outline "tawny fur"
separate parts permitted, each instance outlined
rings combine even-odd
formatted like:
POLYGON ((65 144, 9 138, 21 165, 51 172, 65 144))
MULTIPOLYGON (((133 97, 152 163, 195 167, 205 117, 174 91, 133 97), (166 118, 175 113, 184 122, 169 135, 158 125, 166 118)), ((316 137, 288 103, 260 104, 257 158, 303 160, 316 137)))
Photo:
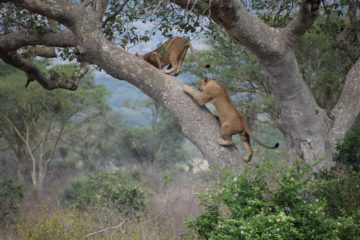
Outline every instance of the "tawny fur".
MULTIPOLYGON (((194 56, 194 58, 201 67, 202 65, 197 58, 194 51, 189 39, 179 37, 175 37, 170 39, 166 42, 161 45, 156 49, 143 55, 136 54, 136 56, 140 57, 149 63, 156 67, 160 69, 169 64, 169 68, 164 73, 171 74, 175 72, 175 76, 180 73, 181 67, 188 49, 190 48, 194 56)), ((205 68, 209 68, 209 65, 206 65, 205 68)))
POLYGON ((216 110, 218 114, 221 125, 221 134, 222 138, 217 142, 221 145, 226 146, 233 144, 232 135, 236 134, 240 134, 241 139, 247 154, 243 159, 247 162, 251 160, 253 153, 252 147, 250 143, 250 137, 256 142, 266 148, 272 149, 276 148, 280 145, 277 143, 273 146, 269 146, 265 144, 260 141, 250 132, 246 119, 241 115, 232 101, 226 89, 222 86, 214 79, 203 78, 199 83, 198 86, 200 93, 195 92, 190 86, 184 85, 183 91, 193 97, 199 105, 203 105, 211 101, 215 106, 216 110))

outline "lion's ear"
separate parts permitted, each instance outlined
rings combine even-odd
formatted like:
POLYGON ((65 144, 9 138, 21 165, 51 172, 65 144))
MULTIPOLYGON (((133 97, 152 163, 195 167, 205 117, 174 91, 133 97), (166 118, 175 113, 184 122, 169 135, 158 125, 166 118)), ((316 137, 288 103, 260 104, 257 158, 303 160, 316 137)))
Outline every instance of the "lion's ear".
POLYGON ((206 77, 203 79, 205 83, 206 83, 210 80, 206 77))

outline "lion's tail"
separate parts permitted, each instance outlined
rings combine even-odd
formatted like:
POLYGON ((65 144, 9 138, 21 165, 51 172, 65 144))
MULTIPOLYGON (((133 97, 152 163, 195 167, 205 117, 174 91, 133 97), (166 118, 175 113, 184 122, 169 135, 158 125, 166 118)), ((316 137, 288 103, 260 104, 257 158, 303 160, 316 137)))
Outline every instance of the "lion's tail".
POLYGON ((195 51, 193 47, 189 41, 188 45, 192 53, 194 58, 198 65, 208 69, 209 67, 210 69, 210 65, 209 64, 203 65, 197 57, 195 53, 195 51))
POLYGON ((279 147, 279 143, 278 142, 274 145, 272 146, 265 144, 258 139, 248 130, 247 131, 247 132, 252 139, 257 143, 262 146, 269 149, 274 149, 279 147))

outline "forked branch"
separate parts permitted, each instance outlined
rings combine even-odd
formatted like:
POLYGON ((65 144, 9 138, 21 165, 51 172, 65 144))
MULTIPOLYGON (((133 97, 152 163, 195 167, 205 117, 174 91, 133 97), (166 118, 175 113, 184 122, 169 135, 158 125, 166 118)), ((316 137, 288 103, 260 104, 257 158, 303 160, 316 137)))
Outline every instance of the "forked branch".
POLYGON ((305 33, 312 25, 315 20, 319 14, 319 9, 321 0, 302 0, 299 13, 298 14, 296 18, 291 22, 288 25, 285 29, 286 36, 289 44, 292 46, 296 42, 300 40, 305 33))
POLYGON ((332 128, 330 132, 332 139, 337 140, 341 139, 354 123, 356 119, 360 112, 360 101, 358 101, 360 94, 360 59, 358 59, 349 72, 346 78, 346 81, 338 101, 331 113, 334 119, 334 123, 332 128))
POLYGON ((70 90, 76 90, 78 87, 80 78, 84 76, 84 71, 80 71, 79 76, 72 79, 67 78, 63 76, 57 76, 55 77, 50 75, 49 77, 45 76, 38 68, 35 64, 19 55, 17 52, 13 51, 8 52, 0 51, 0 58, 5 62, 10 65, 15 67, 25 72, 27 76, 28 80, 26 86, 32 81, 36 81, 40 83, 42 87, 48 90, 51 90, 59 88, 70 90))

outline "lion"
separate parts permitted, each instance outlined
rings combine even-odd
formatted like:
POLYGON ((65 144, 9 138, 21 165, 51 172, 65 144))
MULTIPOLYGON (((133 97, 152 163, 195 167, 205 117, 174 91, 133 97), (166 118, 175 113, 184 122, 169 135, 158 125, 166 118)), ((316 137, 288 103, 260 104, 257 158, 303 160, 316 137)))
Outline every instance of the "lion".
POLYGON ((205 68, 209 68, 211 66, 207 65, 203 66, 197 58, 194 49, 191 44, 189 38, 175 37, 170 39, 166 42, 160 45, 158 48, 143 55, 139 55, 137 52, 135 55, 143 59, 154 66, 160 69, 164 67, 165 65, 169 65, 168 69, 164 72, 167 74, 175 73, 176 77, 180 72, 181 67, 188 49, 190 48, 191 51, 194 56, 194 58, 199 65, 205 68))
POLYGON ((228 146, 233 144, 232 135, 239 134, 247 154, 243 159, 247 162, 251 160, 253 153, 252 147, 250 143, 250 137, 256 142, 260 145, 266 148, 270 149, 274 149, 278 147, 280 143, 276 143, 273 147, 263 143, 254 136, 251 132, 248 126, 246 119, 240 114, 235 105, 232 101, 227 91, 219 82, 214 79, 204 78, 199 82, 198 87, 200 93, 196 93, 190 86, 186 85, 184 86, 183 91, 187 94, 194 98, 199 105, 204 105, 210 101, 214 104, 219 117, 219 119, 221 126, 221 134, 222 138, 218 142, 218 144, 224 146, 228 146))

